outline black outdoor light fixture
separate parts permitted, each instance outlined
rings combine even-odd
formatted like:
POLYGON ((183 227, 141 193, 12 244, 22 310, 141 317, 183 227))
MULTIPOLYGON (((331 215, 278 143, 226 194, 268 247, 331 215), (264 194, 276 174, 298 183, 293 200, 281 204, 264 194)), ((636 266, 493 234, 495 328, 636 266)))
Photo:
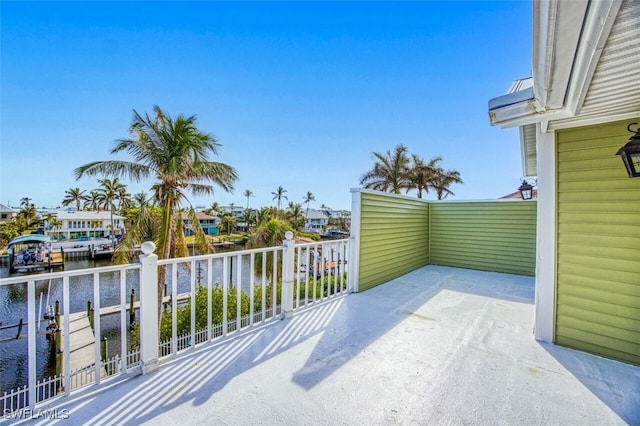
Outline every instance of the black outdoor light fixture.
POLYGON ((531 200, 533 197, 533 189, 534 187, 526 181, 527 180, 523 178, 522 183, 518 189, 520 193, 523 200, 531 200))
POLYGON ((634 133, 626 144, 617 151, 616 155, 620 155, 623 161, 625 167, 630 178, 633 177, 640 177, 640 126, 635 131, 631 130, 631 126, 639 124, 637 123, 630 123, 627 127, 628 132, 634 133))

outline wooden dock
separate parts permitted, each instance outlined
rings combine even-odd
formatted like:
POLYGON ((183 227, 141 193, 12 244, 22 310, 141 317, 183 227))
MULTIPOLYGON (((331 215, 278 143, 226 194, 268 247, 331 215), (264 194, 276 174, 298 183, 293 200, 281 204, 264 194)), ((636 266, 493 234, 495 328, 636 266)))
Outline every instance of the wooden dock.
MULTIPOLYGON (((70 368, 72 372, 83 367, 89 366, 95 364, 95 351, 94 347, 95 337, 86 312, 77 312, 69 315, 70 325, 70 368)), ((64 375, 64 362, 61 370, 64 375)))
MULTIPOLYGON (((72 372, 85 367, 90 366, 95 364, 95 336, 86 311, 69 314, 70 328, 70 368, 72 372)), ((100 309, 100 316, 112 315, 120 313, 120 305, 105 307, 100 309)), ((190 293, 182 293, 177 296, 178 303, 190 299, 190 293)), ((168 296, 163 298, 163 303, 170 303, 172 299, 168 296)), ((141 302, 137 301, 134 304, 134 310, 138 310, 141 302)), ((130 312, 130 305, 127 303, 126 311, 130 312)), ((64 362, 61 369, 63 375, 64 373, 64 362)), ((60 336, 64 339, 63 332, 60 336)))
POLYGON ((64 260, 63 253, 60 251, 56 252, 52 251, 49 254, 49 263, 50 267, 62 266, 64 270, 64 260))

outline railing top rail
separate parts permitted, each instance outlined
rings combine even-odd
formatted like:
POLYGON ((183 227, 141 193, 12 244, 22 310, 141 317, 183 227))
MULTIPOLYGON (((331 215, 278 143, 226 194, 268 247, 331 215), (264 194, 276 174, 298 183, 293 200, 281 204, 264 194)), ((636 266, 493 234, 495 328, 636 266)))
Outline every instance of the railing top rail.
POLYGON ((244 255, 248 255, 254 253, 270 252, 271 251, 283 250, 284 246, 274 246, 268 247, 254 249, 250 249, 240 250, 228 252, 207 254, 183 257, 166 259, 162 259, 158 260, 158 265, 166 265, 168 264, 185 262, 195 260, 203 260, 221 258, 232 256, 244 255))
POLYGON ((343 239, 335 239, 331 240, 317 241, 305 243, 297 243, 296 242, 295 247, 311 247, 320 245, 324 245, 336 243, 341 243, 348 242, 350 238, 345 238, 343 239))
POLYGON ((141 268, 140 263, 131 263, 129 264, 115 265, 100 267, 88 268, 66 271, 61 271, 46 273, 23 275, 5 278, 0 278, 0 286, 27 282, 30 281, 39 281, 62 278, 66 276, 77 276, 88 275, 96 273, 100 273, 115 272, 123 270, 136 270, 141 268))

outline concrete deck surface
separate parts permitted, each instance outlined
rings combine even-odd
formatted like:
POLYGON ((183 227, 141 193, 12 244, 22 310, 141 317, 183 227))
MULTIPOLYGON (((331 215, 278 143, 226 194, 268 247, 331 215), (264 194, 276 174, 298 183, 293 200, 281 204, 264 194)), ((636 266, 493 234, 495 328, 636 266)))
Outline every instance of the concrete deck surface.
MULTIPOLYGON (((155 373, 80 391, 43 408, 56 409, 62 425, 112 425, 117 424, 200 425, 234 424, 336 425, 426 424, 431 425, 486 424, 531 425, 640 425, 640 368, 533 340, 532 333, 534 285, 533 278, 433 266, 428 266, 371 290, 339 298, 276 323, 167 362, 155 373)), ((54 420, 31 421, 27 423, 52 424, 54 420)))

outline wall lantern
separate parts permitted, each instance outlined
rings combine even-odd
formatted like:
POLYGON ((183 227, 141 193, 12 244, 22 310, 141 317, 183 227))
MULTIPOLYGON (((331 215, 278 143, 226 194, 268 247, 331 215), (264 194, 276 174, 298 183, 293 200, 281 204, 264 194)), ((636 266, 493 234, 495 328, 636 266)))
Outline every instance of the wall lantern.
POLYGON ((533 189, 534 187, 530 184, 524 179, 523 178, 522 183, 518 189, 520 193, 523 200, 531 200, 533 197, 533 189))
POLYGON ((625 167, 630 178, 633 177, 640 177, 640 127, 638 127, 636 131, 631 130, 631 126, 638 124, 636 123, 630 123, 627 127, 628 132, 634 133, 626 144, 617 151, 616 155, 620 155, 623 161, 625 167))

